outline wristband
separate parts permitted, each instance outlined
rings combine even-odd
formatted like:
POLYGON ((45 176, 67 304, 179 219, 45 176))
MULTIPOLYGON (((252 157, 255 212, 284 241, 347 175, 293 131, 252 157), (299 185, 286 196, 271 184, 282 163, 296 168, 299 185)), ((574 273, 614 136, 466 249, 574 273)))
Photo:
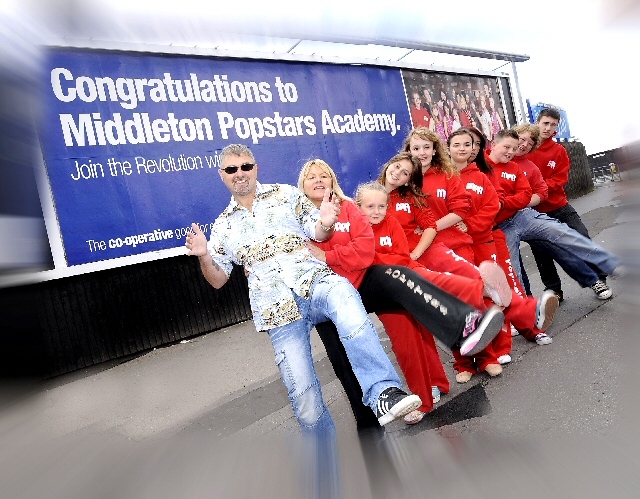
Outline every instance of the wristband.
POLYGON ((320 224, 320 228, 326 232, 327 232, 331 231, 334 227, 335 226, 335 222, 328 227, 325 227, 323 224, 321 219, 319 220, 320 224))

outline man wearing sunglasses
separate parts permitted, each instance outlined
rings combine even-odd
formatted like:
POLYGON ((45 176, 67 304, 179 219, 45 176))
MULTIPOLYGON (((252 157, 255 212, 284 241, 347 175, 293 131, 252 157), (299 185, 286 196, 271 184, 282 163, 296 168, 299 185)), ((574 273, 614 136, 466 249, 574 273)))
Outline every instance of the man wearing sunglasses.
POLYGON ((279 368, 295 414, 303 432, 316 436, 335 434, 334 422, 323 400, 320 383, 316 376, 310 345, 310 332, 315 324, 328 320, 335 323, 353 369, 364 394, 364 401, 376 414, 381 426, 407 414, 421 405, 420 397, 402 392, 400 379, 380 344, 377 333, 364 308, 358 293, 348 280, 332 272, 325 263, 313 257, 305 244, 308 240, 323 241, 330 237, 339 212, 338 200, 331 201, 328 190, 319 210, 297 187, 278 184, 260 184, 257 180, 258 166, 251 151, 244 145, 233 144, 222 149, 219 175, 233 196, 229 205, 215 221, 208 244, 204 235, 195 223, 186 243, 190 255, 198 256, 204 276, 213 287, 220 288, 227 282, 234 263, 245 268, 248 274, 249 290, 254 322, 258 331, 267 331, 275 350, 275 361, 279 368))

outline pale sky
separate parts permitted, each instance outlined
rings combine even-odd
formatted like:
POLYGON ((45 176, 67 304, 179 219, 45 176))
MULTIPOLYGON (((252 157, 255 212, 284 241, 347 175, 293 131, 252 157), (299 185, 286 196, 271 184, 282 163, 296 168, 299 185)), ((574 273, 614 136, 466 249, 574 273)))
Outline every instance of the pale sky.
MULTIPOLYGON (((285 51, 296 38, 322 39, 348 36, 363 39, 388 39, 447 44, 529 55, 532 59, 517 66, 522 96, 534 102, 551 103, 567 111, 572 134, 582 141, 589 154, 611 149, 640 138, 640 105, 635 77, 636 50, 640 45, 640 6, 631 0, 542 0, 524 5, 513 0, 434 2, 359 0, 328 0, 313 3, 290 0, 248 0, 235 2, 203 0, 4 0, 0 15, 24 18, 37 38, 46 42, 59 37, 80 41, 88 39, 123 42, 240 50, 285 51)), ((415 53, 405 60, 426 63, 425 54, 415 53)), ((342 51, 331 55, 345 56, 342 51)))

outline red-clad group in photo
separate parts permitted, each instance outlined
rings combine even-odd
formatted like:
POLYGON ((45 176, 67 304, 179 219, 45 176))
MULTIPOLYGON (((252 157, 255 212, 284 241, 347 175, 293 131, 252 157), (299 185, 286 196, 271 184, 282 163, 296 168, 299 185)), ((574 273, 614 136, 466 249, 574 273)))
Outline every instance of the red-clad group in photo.
MULTIPOLYGON (((546 332, 563 298, 553 259, 565 268, 581 264, 597 273, 597 283, 577 281, 593 289, 597 298, 608 299, 612 294, 604 279, 620 265, 618 259, 592 241, 574 209, 569 205, 563 188, 568 179, 569 163, 565 149, 553 140, 560 116, 554 108, 541 111, 537 122, 503 130, 501 122, 484 126, 466 110, 477 107, 494 109, 489 93, 473 103, 462 94, 452 96, 465 103, 455 108, 453 127, 446 126, 446 134, 438 133, 438 121, 446 123, 447 112, 434 119, 436 107, 448 108, 445 94, 443 105, 431 100, 423 107, 427 92, 413 91, 412 117, 415 128, 407 135, 401 151, 383 166, 377 180, 359 186, 352 200, 342 193, 334 170, 323 160, 309 160, 300 173, 298 186, 310 200, 320 204, 327 189, 340 199, 340 213, 331 238, 321 243, 307 243, 313 255, 328 264, 333 271, 349 279, 367 304, 372 285, 380 295, 391 296, 393 289, 402 289, 402 297, 396 297, 399 307, 366 308, 377 313, 391 341, 391 345, 411 391, 420 396, 423 405, 403 418, 406 424, 418 424, 450 388, 434 339, 447 337, 441 330, 455 318, 454 309, 467 305, 485 315, 466 314, 467 321, 487 320, 493 310, 503 311, 504 327, 494 338, 470 353, 454 341, 446 345, 453 352, 457 383, 465 383, 483 371, 493 378, 503 373, 503 366, 511 361, 512 336, 518 335, 538 345, 549 345, 553 340, 546 332), (532 239, 541 243, 535 248, 547 274, 541 276, 546 291, 535 299, 521 281, 529 282, 520 263, 519 241, 532 239), (519 230, 518 220, 532 216, 540 230, 534 238, 519 230), (402 302, 415 299, 432 314, 438 312, 438 321, 428 318, 416 307, 402 302), (392 288, 385 278, 401 287, 392 288), (445 303, 448 294, 454 301, 445 303), (600 284, 609 291, 601 293, 600 284)), ((349 398, 359 430, 377 425, 371 410, 362 404, 362 393, 350 370, 349 362, 328 322, 317 326, 331 363, 349 398)))
POLYGON ((446 142, 451 134, 462 127, 471 127, 478 128, 488 141, 492 141, 499 131, 505 128, 504 121, 497 107, 499 103, 494 96, 490 83, 484 83, 481 88, 468 82, 466 87, 462 86, 459 90, 452 86, 446 87, 442 84, 432 85, 419 85, 408 80, 408 87, 409 105, 412 121, 414 128, 425 127, 436 133, 442 141, 446 142))

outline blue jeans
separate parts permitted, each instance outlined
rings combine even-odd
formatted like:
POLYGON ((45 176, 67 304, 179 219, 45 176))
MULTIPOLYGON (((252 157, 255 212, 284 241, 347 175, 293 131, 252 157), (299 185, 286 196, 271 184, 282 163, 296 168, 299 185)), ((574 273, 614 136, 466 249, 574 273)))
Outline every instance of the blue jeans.
POLYGON ((620 263, 616 256, 604 249, 588 238, 555 219, 529 208, 520 209, 513 217, 501 222, 498 226, 505 234, 511 257, 511 262, 520 280, 522 275, 519 258, 519 246, 521 241, 531 241, 544 242, 545 249, 569 274, 573 278, 583 286, 592 286, 600 277, 587 263, 594 265, 610 276, 620 263))
MULTIPOLYGON (((561 292, 562 288, 561 280, 555 267, 553 258, 546 252, 545 248, 532 241, 530 244, 537 266, 540 272, 540 277, 546 289, 550 289, 561 292)), ((590 238, 588 231, 582 220, 576 211, 570 204, 566 205, 558 209, 547 212, 547 215, 564 223, 584 236, 590 238)), ((600 280, 606 280, 606 275, 598 268, 592 265, 592 269, 598 274, 600 280)))
MULTIPOLYGON (((548 256, 551 262, 556 260, 566 273, 576 281, 582 288, 592 286, 600 278, 597 271, 583 260, 576 257, 568 250, 557 246, 550 242, 542 240, 530 240, 528 241, 537 264, 540 252, 548 256)), ((542 270, 540 276, 545 288, 555 291, 562 291, 560 278, 554 283, 543 279, 542 270)))
POLYGON ((312 286, 309 300, 295 296, 302 318, 289 324, 272 329, 268 332, 276 355, 275 360, 280 370, 282 379, 287 389, 294 413, 303 431, 312 434, 334 433, 335 426, 322 397, 321 386, 316 374, 311 353, 310 332, 315 324, 328 320, 334 322, 356 377, 362 388, 363 402, 375 411, 379 395, 388 387, 401 387, 401 381, 380 343, 377 332, 363 306, 357 291, 345 278, 332 274, 318 279, 312 286))

